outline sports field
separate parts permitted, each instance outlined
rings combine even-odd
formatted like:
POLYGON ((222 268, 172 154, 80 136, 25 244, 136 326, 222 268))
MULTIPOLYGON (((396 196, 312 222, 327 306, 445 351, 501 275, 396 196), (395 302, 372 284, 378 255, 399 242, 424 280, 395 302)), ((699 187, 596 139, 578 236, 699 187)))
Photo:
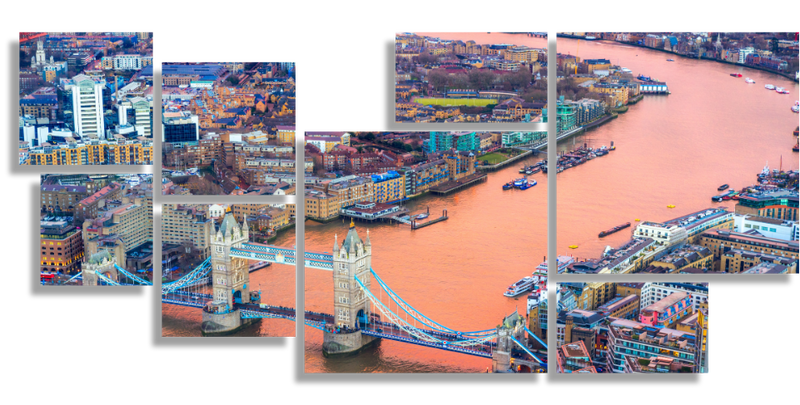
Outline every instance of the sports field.
POLYGON ((510 158, 506 155, 498 152, 495 152, 480 156, 476 159, 481 163, 485 160, 491 165, 495 165, 510 158))
POLYGON ((416 98, 414 102, 425 105, 433 105, 447 107, 465 106, 474 107, 484 107, 493 104, 497 104, 497 100, 491 99, 462 99, 440 98, 416 98))

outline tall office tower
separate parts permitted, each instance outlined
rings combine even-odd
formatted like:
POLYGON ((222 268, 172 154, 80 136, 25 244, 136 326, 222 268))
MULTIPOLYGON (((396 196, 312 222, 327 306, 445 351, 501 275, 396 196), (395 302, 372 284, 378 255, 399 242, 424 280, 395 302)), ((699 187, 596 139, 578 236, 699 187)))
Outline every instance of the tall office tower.
POLYGON ((74 120, 74 131, 82 137, 99 138, 105 138, 105 133, 103 111, 103 101, 102 97, 103 89, 103 84, 96 82, 89 77, 84 75, 78 75, 73 78, 74 84, 72 91, 73 112, 74 120))
POLYGON ((136 113, 136 130, 138 131, 140 136, 150 137, 150 105, 144 97, 135 97, 131 99, 131 104, 133 104, 133 108, 136 113))

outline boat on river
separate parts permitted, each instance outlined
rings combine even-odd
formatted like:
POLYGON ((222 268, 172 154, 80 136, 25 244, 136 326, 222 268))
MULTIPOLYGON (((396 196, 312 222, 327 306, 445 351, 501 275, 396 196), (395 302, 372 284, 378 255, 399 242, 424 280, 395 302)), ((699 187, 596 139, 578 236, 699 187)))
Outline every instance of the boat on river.
POLYGON ((631 222, 627 222, 627 223, 620 225, 614 227, 604 231, 600 232, 598 236, 601 238, 617 232, 623 229, 627 228, 631 226, 631 222))

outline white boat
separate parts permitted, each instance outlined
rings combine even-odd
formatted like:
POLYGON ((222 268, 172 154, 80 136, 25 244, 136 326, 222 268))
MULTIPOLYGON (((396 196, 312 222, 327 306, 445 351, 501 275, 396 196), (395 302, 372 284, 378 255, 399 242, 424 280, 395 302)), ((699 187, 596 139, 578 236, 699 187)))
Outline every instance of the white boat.
POLYGON ((776 87, 775 90, 776 92, 781 93, 785 90, 783 87, 776 87))
POLYGON ((526 180, 525 178, 519 178, 521 179, 516 179, 513 184, 514 186, 518 188, 525 184, 526 180))
POLYGON ((423 213, 418 215, 417 214, 416 219, 423 219, 428 218, 429 214, 425 213, 423 213))
POLYGON ((791 107, 791 110, 795 113, 800 113, 800 106, 796 105, 795 105, 791 107))
POLYGON ((746 83, 750 84, 754 84, 755 82, 755 81, 751 79, 749 77, 745 79, 746 83))
MULTIPOLYGON (((561 255, 557 257, 558 271, 559 274, 563 273, 567 268, 571 264, 575 262, 575 258, 573 256, 565 255, 561 255)), ((537 266, 536 270, 534 273, 538 272, 542 272, 547 275, 548 267, 548 262, 545 260, 537 266)))
POLYGON ((594 36, 585 36, 585 40, 594 40, 597 38, 594 36))
POLYGON ((766 83, 765 88, 769 90, 774 90, 775 88, 775 86, 771 84, 767 84, 766 83))
POLYGON ((524 293, 528 291, 533 287, 534 283, 534 278, 530 276, 526 276, 521 279, 515 283, 508 287, 507 291, 503 295, 507 297, 515 297, 524 293))

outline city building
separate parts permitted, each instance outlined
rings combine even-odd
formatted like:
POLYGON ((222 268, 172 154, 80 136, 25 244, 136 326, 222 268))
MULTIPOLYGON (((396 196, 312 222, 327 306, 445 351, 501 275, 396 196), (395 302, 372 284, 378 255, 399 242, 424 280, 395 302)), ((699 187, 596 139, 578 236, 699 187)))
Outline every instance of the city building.
POLYGON ((88 196, 87 186, 69 185, 41 185, 41 212, 62 212, 66 211, 71 212, 78 204, 82 200, 88 196))
POLYGON ((635 319, 639 311, 639 296, 631 294, 626 296, 618 296, 598 307, 597 310, 602 313, 607 317, 630 319, 635 319))
POLYGON ((665 328, 669 328, 674 327, 676 323, 688 315, 693 314, 693 304, 690 295, 686 292, 675 292, 665 297, 658 301, 643 308, 640 314, 639 321, 644 324, 665 328))
MULTIPOLYGON (((700 237, 699 244, 710 249, 714 254, 716 258, 721 258, 725 251, 732 249, 746 250, 752 252, 762 253, 790 258, 798 260, 798 241, 787 241, 765 237, 757 234, 734 232, 724 230, 714 229, 702 233, 700 237)), ((715 265, 719 265, 718 261, 715 265)))
POLYGON ((103 91, 104 83, 99 81, 94 80, 88 76, 83 75, 79 75, 73 78, 74 85, 72 88, 72 103, 73 109, 74 131, 81 136, 98 139, 105 137, 105 126, 103 112, 103 91))
POLYGON ((333 219, 339 216, 341 208, 341 204, 337 195, 329 194, 323 191, 311 189, 306 189, 305 194, 305 213, 308 218, 320 221, 325 221, 333 219))
POLYGON ((699 372, 698 365, 700 350, 696 333, 682 331, 674 329, 655 327, 631 320, 615 319, 608 326, 608 346, 606 363, 611 371, 615 373, 654 372, 675 372, 690 373, 699 372))
POLYGON ((557 373, 567 373, 580 372, 589 368, 593 369, 594 367, 588 351, 583 341, 579 340, 577 342, 565 344, 557 348, 557 373))
POLYGON ((42 220, 40 223, 40 235, 41 253, 40 257, 41 271, 73 275, 78 273, 81 269, 81 262, 84 255, 83 242, 81 229, 74 227, 70 222, 63 219, 56 219, 54 220, 42 220))
POLYGON ((736 214, 734 218, 734 231, 744 233, 753 230, 766 237, 785 241, 798 240, 800 232, 797 221, 751 215, 740 215, 736 214))
POLYGON ((213 223, 208 214, 207 206, 202 204, 162 204, 162 243, 181 245, 187 242, 191 243, 192 247, 200 252, 200 256, 206 256, 210 254, 210 249, 209 240, 213 227, 213 223))
POLYGON ((113 68, 116 70, 140 70, 144 67, 142 57, 141 55, 115 55, 113 58, 113 68))
POLYGON ((797 259, 765 253, 739 249, 729 249, 724 252, 719 259, 719 271, 727 273, 739 273, 756 274, 759 272, 764 272, 768 267, 770 272, 777 271, 794 274, 798 273, 798 263, 797 259), (786 269, 784 270, 774 270, 777 268, 772 264, 782 266, 786 269), (764 264, 758 268, 748 272, 751 268, 764 264))
POLYGON ((389 171, 385 173, 373 175, 371 176, 373 185, 374 202, 383 203, 390 203, 397 202, 406 198, 405 191, 405 177, 400 175, 397 171, 389 171))
POLYGON ((697 310, 697 328, 696 332, 697 350, 696 354, 697 364, 697 372, 703 375, 711 375, 711 308, 697 310))
POLYGON ((707 308, 708 302, 708 286, 704 284, 678 283, 672 282, 657 282, 655 283, 645 283, 641 290, 640 301, 640 308, 645 308, 675 293, 684 292, 688 294, 692 304, 692 308, 696 311, 702 308, 707 308))
POLYGON ((462 131, 464 132, 440 132, 432 131, 427 144, 427 153, 433 153, 447 151, 453 149, 460 151, 476 151, 480 150, 480 138, 476 132, 462 131))
POLYGON ((114 182, 102 188, 91 195, 79 201, 74 211, 75 220, 80 223, 87 219, 96 218, 101 210, 105 207, 107 201, 118 200, 122 197, 123 189, 122 184, 114 182))
POLYGON ((170 113, 164 112, 162 115, 162 142, 177 143, 194 142, 198 142, 200 138, 199 124, 198 117, 188 112, 170 113))
POLYGON ((350 207, 360 202, 370 202, 374 201, 374 196, 373 185, 371 177, 363 177, 354 175, 350 175, 331 180, 327 183, 326 192, 333 195, 336 195, 342 208, 350 207))
POLYGON ((57 100, 57 95, 53 94, 32 94, 21 97, 19 103, 19 116, 22 117, 47 118, 50 120, 56 120, 58 116, 58 112, 59 108, 57 100))
POLYGON ((774 192, 754 193, 746 193, 739 196, 739 199, 735 207, 735 214, 750 215, 798 222, 798 191, 779 190, 774 192))

